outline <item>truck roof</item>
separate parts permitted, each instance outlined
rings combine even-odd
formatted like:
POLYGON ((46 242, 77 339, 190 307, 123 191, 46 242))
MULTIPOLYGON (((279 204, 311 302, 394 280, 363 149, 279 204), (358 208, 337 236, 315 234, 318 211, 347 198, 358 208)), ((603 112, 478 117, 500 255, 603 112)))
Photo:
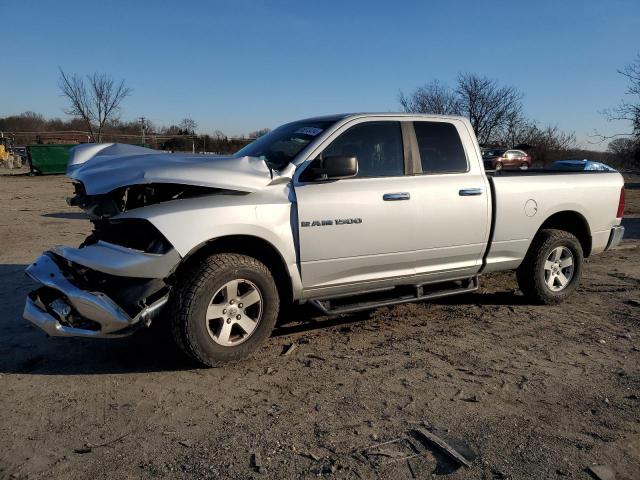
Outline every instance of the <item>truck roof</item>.
POLYGON ((336 121, 351 118, 368 117, 372 116, 377 117, 418 117, 433 118, 465 120, 466 118, 461 116, 453 115, 426 114, 422 113, 397 112, 359 112, 355 113, 345 113, 319 116, 306 118, 299 121, 336 121))

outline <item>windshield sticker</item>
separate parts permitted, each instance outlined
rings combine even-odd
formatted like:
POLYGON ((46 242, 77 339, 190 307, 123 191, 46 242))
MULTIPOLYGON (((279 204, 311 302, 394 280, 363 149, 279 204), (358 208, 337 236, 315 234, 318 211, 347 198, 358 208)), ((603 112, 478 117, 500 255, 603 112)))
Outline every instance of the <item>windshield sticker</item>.
POLYGON ((313 127, 303 127, 294 132, 297 134, 303 134, 311 136, 316 136, 321 133, 324 130, 319 128, 313 127))

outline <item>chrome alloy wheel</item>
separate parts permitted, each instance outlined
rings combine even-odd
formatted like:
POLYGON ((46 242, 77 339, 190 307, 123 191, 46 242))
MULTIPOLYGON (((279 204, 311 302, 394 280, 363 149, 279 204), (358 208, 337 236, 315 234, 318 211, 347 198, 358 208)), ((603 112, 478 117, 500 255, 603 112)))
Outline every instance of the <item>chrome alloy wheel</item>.
POLYGON ((215 343, 224 346, 236 346, 247 340, 256 329, 262 317, 263 309, 263 301, 261 293, 255 284, 245 279, 235 279, 224 284, 213 296, 207 309, 205 317, 208 333, 215 343))
POLYGON ((551 291, 558 292, 563 290, 570 282, 574 273, 574 258, 570 249, 564 246, 560 246, 553 249, 548 256, 544 266, 544 275, 545 283, 551 291))

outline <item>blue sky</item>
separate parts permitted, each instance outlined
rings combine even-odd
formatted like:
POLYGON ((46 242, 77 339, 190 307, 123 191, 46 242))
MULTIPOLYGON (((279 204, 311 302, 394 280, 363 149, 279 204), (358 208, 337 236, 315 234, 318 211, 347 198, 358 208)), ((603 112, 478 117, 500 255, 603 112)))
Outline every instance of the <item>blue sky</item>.
POLYGON ((0 77, 0 116, 31 110, 50 116, 63 117, 64 102, 57 89, 58 64, 68 72, 85 73, 100 71, 125 79, 134 92, 124 105, 122 119, 132 119, 144 115, 158 125, 176 123, 186 116, 194 118, 203 132, 219 129, 232 135, 277 125, 294 119, 321 114, 356 111, 398 111, 398 91, 408 92, 434 78, 451 84, 459 72, 466 71, 487 75, 524 92, 525 110, 530 117, 574 132, 584 145, 594 129, 610 134, 625 129, 625 125, 607 123, 599 111, 620 102, 627 84, 615 70, 631 62, 640 50, 640 0, 616 1, 390 1, 278 1, 237 0, 225 2, 205 1, 109 1, 99 2, 2 0, 3 73, 0 77))

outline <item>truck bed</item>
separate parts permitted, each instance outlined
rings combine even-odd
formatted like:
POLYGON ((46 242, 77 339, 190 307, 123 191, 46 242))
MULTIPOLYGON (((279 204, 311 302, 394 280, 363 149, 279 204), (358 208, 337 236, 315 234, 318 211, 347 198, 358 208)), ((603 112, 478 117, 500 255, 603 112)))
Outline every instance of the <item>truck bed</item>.
POLYGON ((537 169, 517 170, 504 169, 500 170, 485 170, 488 177, 515 177, 522 176, 559 175, 589 175, 608 174, 617 173, 613 172, 598 170, 584 170, 580 171, 560 170, 544 168, 535 168, 537 169))
POLYGON ((541 169, 536 170, 487 172, 493 202, 491 235, 488 250, 485 256, 483 272, 517 268, 524 257, 533 237, 545 222, 581 222, 586 226, 589 248, 585 255, 601 252, 606 248, 612 228, 621 221, 616 216, 623 180, 620 173, 597 171, 572 172, 541 169))

